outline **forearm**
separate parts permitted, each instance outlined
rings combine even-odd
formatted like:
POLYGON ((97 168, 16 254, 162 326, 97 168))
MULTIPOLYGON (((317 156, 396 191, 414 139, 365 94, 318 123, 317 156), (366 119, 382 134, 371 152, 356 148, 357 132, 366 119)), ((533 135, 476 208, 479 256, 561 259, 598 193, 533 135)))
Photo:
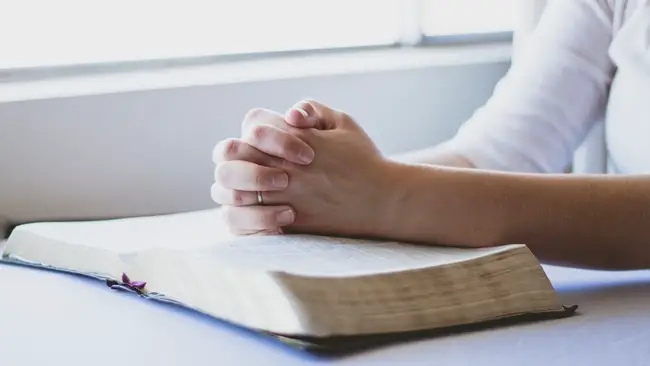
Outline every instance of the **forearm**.
POLYGON ((475 170, 407 165, 396 165, 390 198, 386 201, 392 222, 385 222, 384 234, 402 240, 464 246, 483 246, 516 243, 526 244, 544 262, 573 266, 618 269, 650 268, 650 176, 594 176, 510 174, 475 170))
POLYGON ((417 164, 434 165, 463 168, 474 168, 473 164, 467 159, 455 152, 448 149, 444 143, 434 147, 411 151, 393 156, 392 155, 391 160, 403 163, 412 164, 417 164))

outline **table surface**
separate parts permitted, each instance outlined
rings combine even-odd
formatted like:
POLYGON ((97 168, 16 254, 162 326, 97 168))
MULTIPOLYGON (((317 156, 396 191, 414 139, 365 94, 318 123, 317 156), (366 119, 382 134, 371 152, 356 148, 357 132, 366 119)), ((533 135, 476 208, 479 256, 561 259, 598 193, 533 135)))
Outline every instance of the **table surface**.
POLYGON ((471 364, 526 365, 623 364, 650 364, 650 275, 648 271, 612 273, 545 267, 564 304, 580 304, 579 315, 566 319, 488 329, 394 345, 335 359, 321 359, 286 347, 185 309, 142 299, 129 293, 110 291, 101 281, 65 274, 0 264, 0 364, 9 366, 76 365, 224 365, 237 364, 294 366, 301 365, 433 364, 471 364))

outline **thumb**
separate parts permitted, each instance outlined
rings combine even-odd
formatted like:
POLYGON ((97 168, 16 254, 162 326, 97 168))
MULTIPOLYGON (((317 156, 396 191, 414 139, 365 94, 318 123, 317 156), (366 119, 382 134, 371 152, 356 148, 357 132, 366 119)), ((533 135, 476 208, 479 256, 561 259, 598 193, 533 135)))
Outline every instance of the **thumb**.
POLYGON ((286 122, 290 125, 297 128, 313 128, 321 130, 326 130, 335 128, 333 122, 326 112, 328 108, 317 102, 310 100, 305 100, 295 104, 292 108, 288 110, 285 116, 286 122))

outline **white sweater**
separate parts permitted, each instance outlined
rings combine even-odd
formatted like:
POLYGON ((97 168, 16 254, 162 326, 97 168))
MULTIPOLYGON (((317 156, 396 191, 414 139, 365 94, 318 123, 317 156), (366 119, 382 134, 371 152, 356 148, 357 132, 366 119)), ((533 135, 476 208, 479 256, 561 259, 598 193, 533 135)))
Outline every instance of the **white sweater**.
POLYGON ((524 50, 516 57, 510 70, 497 86, 492 97, 460 130, 449 146, 480 168, 524 172, 561 172, 570 164, 573 153, 596 122, 604 118, 607 149, 611 171, 622 173, 650 172, 650 0, 550 0, 539 24, 524 50))

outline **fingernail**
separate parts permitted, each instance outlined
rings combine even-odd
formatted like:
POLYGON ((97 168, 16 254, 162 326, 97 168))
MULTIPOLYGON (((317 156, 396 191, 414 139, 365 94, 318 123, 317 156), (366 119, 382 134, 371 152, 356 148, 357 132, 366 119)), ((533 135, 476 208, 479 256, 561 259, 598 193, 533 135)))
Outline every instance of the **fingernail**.
POLYGON ((273 186, 277 188, 286 188, 288 185, 288 175, 286 174, 279 174, 274 176, 273 175, 272 182, 273 186))
POLYGON ((301 150, 298 155, 298 158, 302 163, 307 164, 311 163, 312 162, 314 158, 314 154, 313 151, 309 150, 301 150))
POLYGON ((300 108, 295 108, 296 110, 302 114, 304 118, 308 118, 309 116, 308 114, 304 109, 300 108))
POLYGON ((282 226, 290 224, 294 221, 294 214, 292 210, 287 210, 280 212, 277 217, 278 223, 278 224, 282 226))

